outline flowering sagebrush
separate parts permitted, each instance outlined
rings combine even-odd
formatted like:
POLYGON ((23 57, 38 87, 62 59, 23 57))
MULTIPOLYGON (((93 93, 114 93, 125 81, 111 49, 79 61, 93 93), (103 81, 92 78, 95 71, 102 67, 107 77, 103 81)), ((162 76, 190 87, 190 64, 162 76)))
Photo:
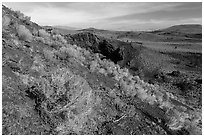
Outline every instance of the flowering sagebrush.
POLYGON ((3 28, 7 28, 8 26, 9 25, 10 25, 11 20, 8 16, 4 15, 2 18, 2 24, 3 28))
POLYGON ((98 65, 97 61, 91 61, 90 66, 90 71, 93 72, 97 69, 98 65))
POLYGON ((38 32, 39 36, 44 38, 45 39, 49 39, 50 35, 50 34, 45 31, 44 29, 40 29, 38 32))
POLYGON ((35 37, 35 40, 42 43, 45 43, 45 39, 41 37, 35 37))
POLYGON ((25 26, 21 25, 20 24, 17 28, 17 33, 19 37, 19 39, 26 41, 27 41, 31 42, 33 38, 32 34, 31 33, 25 26))
POLYGON ((34 27, 32 33, 34 36, 38 36, 38 30, 35 28, 34 27))
POLYGON ((47 59, 50 61, 55 61, 56 60, 55 57, 55 53, 58 51, 54 50, 43 49, 43 53, 46 60, 47 59))
POLYGON ((71 47, 62 47, 59 49, 60 53, 63 53, 61 54, 65 57, 63 57, 64 59, 68 57, 72 57, 77 58, 79 57, 79 52, 75 49, 71 47))
POLYGON ((31 24, 31 20, 30 22, 31 18, 32 17, 26 16, 22 13, 20 11, 16 11, 15 14, 16 17, 23 21, 26 25, 30 25, 31 24))
POLYGON ((64 39, 65 38, 60 35, 58 33, 57 35, 53 35, 53 40, 55 40, 59 41, 64 44, 66 44, 68 42, 64 39))

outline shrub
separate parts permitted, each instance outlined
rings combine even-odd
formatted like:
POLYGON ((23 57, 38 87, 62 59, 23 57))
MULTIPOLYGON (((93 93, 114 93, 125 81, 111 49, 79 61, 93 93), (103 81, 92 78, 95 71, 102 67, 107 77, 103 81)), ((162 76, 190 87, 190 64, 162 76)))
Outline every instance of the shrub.
POLYGON ((60 58, 65 60, 69 58, 75 58, 76 60, 77 61, 84 62, 85 59, 81 53, 76 49, 75 49, 73 45, 71 45, 66 47, 62 47, 58 50, 60 51, 56 53, 59 58, 60 56, 60 58))
POLYGON ((60 49, 60 53, 65 54, 66 57, 65 58, 68 56, 69 57, 76 57, 77 58, 78 57, 78 53, 74 48, 68 47, 61 47, 60 49))
POLYGON ((19 25, 17 28, 17 33, 19 37, 19 39, 26 41, 31 42, 33 37, 32 36, 31 32, 24 26, 23 25, 19 25))
POLYGON ((114 100, 114 104, 116 105, 118 109, 123 110, 124 110, 124 108, 128 105, 126 103, 122 101, 119 97, 116 97, 114 100))
POLYGON ((95 61, 91 61, 90 66, 90 71, 93 72, 97 69, 98 65, 98 62, 94 60, 95 61))
POLYGON ((53 42, 52 40, 48 38, 44 38, 45 42, 44 43, 50 46, 54 43, 53 42))
POLYGON ((20 19, 22 20, 24 18, 24 14, 19 11, 15 11, 15 16, 20 19))
POLYGON ((45 66, 43 61, 41 57, 38 55, 37 54, 34 58, 34 60, 33 64, 31 68, 31 70, 34 70, 42 74, 46 73, 44 71, 45 66))
POLYGON ((100 73, 105 75, 106 77, 107 75, 107 74, 105 70, 106 69, 101 68, 97 71, 100 73))
POLYGON ((23 21, 25 23, 27 24, 25 25, 30 25, 31 23, 30 19, 32 18, 27 16, 26 16, 22 13, 20 11, 16 11, 15 13, 16 17, 23 21))
POLYGON ((51 79, 50 86, 54 87, 52 91, 55 91, 50 93, 49 94, 50 90, 49 89, 44 92, 48 95, 49 95, 52 102, 56 101, 56 103, 58 103, 60 107, 59 108, 55 107, 56 112, 62 111, 62 110, 71 112, 68 115, 66 114, 68 118, 63 123, 58 126, 56 130, 61 133, 65 133, 71 129, 75 132, 82 131, 80 130, 84 129, 85 124, 84 123, 88 121, 87 116, 88 115, 92 112, 89 108, 93 103, 91 95, 92 95, 92 89, 84 78, 74 74, 67 68, 59 68, 51 74, 51 79), (72 104, 77 104, 75 105, 70 105, 72 104), (60 99, 60 104, 59 102, 60 99))
POLYGON ((52 35, 56 35, 60 33, 59 32, 57 29, 53 29, 51 32, 52 35))
POLYGON ((53 35, 53 39, 61 42, 64 44, 66 44, 68 42, 64 39, 65 38, 60 35, 58 33, 57 35, 53 35))
POLYGON ((85 57, 89 57, 90 56, 90 52, 88 50, 82 49, 81 53, 82 51, 82 53, 85 57))
POLYGON ((44 38, 40 37, 35 37, 35 40, 39 42, 45 43, 45 42, 44 38))
POLYGON ((39 35, 38 34, 38 30, 35 28, 33 28, 33 30, 32 34, 35 36, 39 35))
POLYGON ((51 35, 44 30, 45 29, 40 29, 38 32, 40 37, 44 37, 42 38, 48 39, 50 36, 51 35))
POLYGON ((39 42, 41 42, 50 46, 54 46, 52 45, 56 42, 53 42, 51 39, 47 38, 48 39, 41 37, 35 37, 35 40, 39 42))
POLYGON ((31 21, 31 17, 25 16, 23 20, 24 23, 26 23, 26 25, 30 25, 31 23, 30 19, 31 21))
POLYGON ((53 50, 52 51, 47 49, 43 49, 43 51, 44 57, 50 61, 54 61, 55 59, 55 54, 53 54, 57 51, 53 50))
POLYGON ((58 50, 62 47, 64 46, 61 42, 52 40, 52 39, 46 41, 49 42, 48 45, 53 48, 57 50, 58 50))
POLYGON ((20 43, 21 44, 19 40, 15 39, 12 39, 13 44, 18 47, 19 47, 20 43))
POLYGON ((9 24, 10 26, 10 21, 11 21, 9 17, 5 15, 6 16, 3 16, 2 20, 2 24, 3 28, 7 28, 8 26, 9 24))

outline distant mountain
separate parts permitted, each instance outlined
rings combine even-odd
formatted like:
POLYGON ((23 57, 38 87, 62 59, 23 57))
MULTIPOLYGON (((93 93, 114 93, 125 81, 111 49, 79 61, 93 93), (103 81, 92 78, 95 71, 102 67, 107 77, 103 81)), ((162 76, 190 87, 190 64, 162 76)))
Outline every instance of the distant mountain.
POLYGON ((54 26, 52 27, 61 29, 74 30, 79 30, 80 28, 73 27, 65 26, 54 26))
POLYGON ((89 27, 91 28, 88 28, 77 30, 80 31, 93 32, 99 32, 110 31, 108 30, 100 29, 89 27))
POLYGON ((70 27, 68 26, 52 26, 52 28, 53 28, 59 32, 59 33, 64 34, 73 34, 77 33, 77 30, 81 28, 70 27))

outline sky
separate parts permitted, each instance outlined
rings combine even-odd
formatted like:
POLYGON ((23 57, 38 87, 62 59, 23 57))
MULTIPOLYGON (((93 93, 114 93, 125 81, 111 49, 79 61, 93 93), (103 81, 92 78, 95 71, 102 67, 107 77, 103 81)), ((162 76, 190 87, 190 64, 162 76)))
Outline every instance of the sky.
POLYGON ((25 14, 26 16, 30 16, 32 21, 44 26, 67 26, 81 29, 86 28, 92 27, 100 29, 119 30, 129 30, 133 31, 138 30, 154 30, 169 27, 173 25, 186 24, 202 24, 202 2, 178 2, 142 2, 80 2, 4 2, 3 4, 8 7, 14 10, 18 10, 25 14))

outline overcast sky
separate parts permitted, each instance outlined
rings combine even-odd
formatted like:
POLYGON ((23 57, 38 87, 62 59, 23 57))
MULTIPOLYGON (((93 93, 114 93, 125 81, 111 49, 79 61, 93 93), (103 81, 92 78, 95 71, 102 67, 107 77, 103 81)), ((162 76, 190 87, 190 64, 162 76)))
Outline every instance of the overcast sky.
POLYGON ((12 2, 8 3, 2 3, 11 9, 15 10, 19 10, 26 15, 31 17, 31 20, 41 25, 54 25, 67 26, 79 28, 84 28, 93 27, 101 29, 105 29, 130 30, 151 30, 168 27, 173 25, 184 24, 202 24, 202 3, 170 3, 146 2, 142 3, 136 2, 124 3, 106 3, 90 3, 84 2, 73 3, 69 2, 65 3, 59 2, 57 3, 53 2, 49 3, 45 2, 29 3, 31 2, 25 3, 19 2, 17 3, 12 2))

